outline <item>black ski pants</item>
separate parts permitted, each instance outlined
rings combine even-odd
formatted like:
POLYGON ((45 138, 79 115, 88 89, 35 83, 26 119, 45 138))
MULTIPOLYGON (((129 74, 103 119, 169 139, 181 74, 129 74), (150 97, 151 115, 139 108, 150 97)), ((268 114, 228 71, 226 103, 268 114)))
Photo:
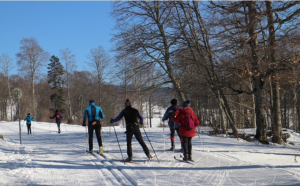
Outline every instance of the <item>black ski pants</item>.
POLYGON ((98 142, 99 147, 102 146, 101 130, 101 126, 100 121, 96 121, 96 124, 93 125, 92 122, 89 122, 88 126, 89 140, 89 149, 90 151, 93 150, 93 131, 95 130, 96 137, 98 142))
POLYGON ((28 134, 31 134, 31 124, 27 124, 27 128, 28 134))
POLYGON ((127 151, 128 157, 132 157, 133 156, 132 151, 132 140, 133 134, 135 137, 142 147, 147 157, 150 153, 149 154, 149 150, 144 141, 139 128, 139 125, 131 125, 126 127, 127 133, 126 131, 127 145, 127 151))
POLYGON ((58 128, 59 133, 60 131, 60 129, 61 119, 56 119, 57 126, 58 128))
POLYGON ((182 138, 179 134, 179 128, 170 128, 170 133, 171 147, 174 148, 175 148, 175 143, 174 145, 175 137, 175 131, 176 131, 180 139, 180 143, 182 143, 182 138))
POLYGON ((184 155, 191 155, 192 153, 192 144, 191 140, 192 142, 192 137, 186 137, 182 136, 183 140, 182 147, 183 147, 183 151, 184 155))

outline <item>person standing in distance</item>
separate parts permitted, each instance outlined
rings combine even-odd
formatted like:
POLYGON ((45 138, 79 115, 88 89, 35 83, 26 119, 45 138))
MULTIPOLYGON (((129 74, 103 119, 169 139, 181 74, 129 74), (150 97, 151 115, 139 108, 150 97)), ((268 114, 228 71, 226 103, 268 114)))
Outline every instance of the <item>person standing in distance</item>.
POLYGON ((183 107, 179 112, 175 119, 174 118, 174 123, 180 123, 179 134, 182 136, 183 140, 182 146, 183 148, 183 156, 184 154, 183 160, 188 161, 193 161, 192 158, 192 137, 194 137, 196 132, 196 127, 200 126, 199 125, 199 121, 196 114, 194 112, 192 108, 190 108, 190 104, 191 104, 190 100, 186 100, 188 101, 183 102, 182 107, 183 107), (193 124, 193 126, 188 125, 187 122, 193 124))
POLYGON ((27 116, 24 120, 25 122, 26 120, 27 127, 28 135, 31 134, 32 134, 31 131, 31 121, 35 121, 34 120, 33 116, 32 118, 29 112, 27 116))
POLYGON ((103 154, 103 148, 101 134, 101 127, 100 118, 103 119, 104 119, 105 116, 101 108, 100 107, 95 105, 94 100, 90 100, 89 103, 89 105, 85 110, 83 114, 83 122, 82 126, 86 126, 86 120, 88 120, 88 125, 89 143, 89 153, 93 154, 93 132, 95 129, 95 132, 99 147, 99 153, 102 154, 103 154))
POLYGON ((50 119, 54 119, 55 117, 58 129, 58 133, 62 133, 61 132, 60 126, 61 120, 63 120, 63 117, 58 111, 57 109, 52 117, 50 117, 50 119))
POLYGON ((127 152, 128 157, 125 161, 133 162, 132 161, 132 156, 133 158, 132 149, 132 138, 134 134, 135 136, 135 137, 142 147, 144 151, 144 152, 149 159, 150 161, 153 157, 150 154, 149 150, 147 146, 144 141, 139 128, 139 125, 140 124, 143 125, 143 118, 137 109, 131 107, 131 102, 127 99, 126 98, 125 105, 125 109, 121 111, 119 115, 114 119, 111 119, 110 123, 118 122, 122 117, 125 117, 126 127, 127 150, 127 152), (138 123, 138 118, 139 120, 139 124, 138 123))
MULTIPOLYGON (((176 131, 179 137, 181 145, 182 143, 182 138, 179 134, 179 128, 180 124, 175 124, 173 121, 178 112, 178 109, 180 109, 180 106, 177 106, 177 101, 176 99, 172 99, 171 102, 171 106, 168 107, 162 119, 163 122, 167 120, 168 120, 168 125, 170 129, 170 134, 171 146, 170 150, 172 151, 175 150, 175 131, 176 131)), ((182 150, 182 144, 181 146, 181 152, 182 150)))

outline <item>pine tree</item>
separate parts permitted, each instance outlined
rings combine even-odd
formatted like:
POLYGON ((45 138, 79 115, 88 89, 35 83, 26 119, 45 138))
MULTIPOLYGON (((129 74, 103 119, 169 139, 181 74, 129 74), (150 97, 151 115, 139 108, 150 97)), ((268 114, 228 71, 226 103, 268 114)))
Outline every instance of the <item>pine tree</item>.
POLYGON ((55 93, 51 94, 50 99, 53 104, 53 108, 49 108, 54 111, 57 110, 63 113, 64 111, 63 107, 62 109, 65 99, 64 101, 63 94, 63 89, 62 87, 64 83, 62 78, 64 73, 62 64, 60 63, 59 58, 53 55, 52 55, 50 59, 50 63, 49 63, 47 68, 48 70, 48 82, 54 92, 55 93))

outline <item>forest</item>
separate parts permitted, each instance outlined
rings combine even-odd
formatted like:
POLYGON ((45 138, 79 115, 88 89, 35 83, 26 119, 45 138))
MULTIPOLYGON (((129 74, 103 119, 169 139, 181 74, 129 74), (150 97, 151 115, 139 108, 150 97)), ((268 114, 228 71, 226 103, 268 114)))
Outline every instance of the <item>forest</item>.
POLYGON ((106 116, 102 123, 108 126, 110 119, 123 109, 126 98, 134 101, 134 106, 142 112, 151 115, 151 109, 155 104, 166 108, 172 98, 177 98, 180 103, 188 99, 192 101, 192 107, 199 117, 201 125, 213 127, 214 134, 225 134, 240 137, 238 130, 245 128, 256 128, 255 138, 261 143, 268 144, 268 135, 272 136, 272 142, 282 144, 284 128, 300 131, 300 104, 298 100, 300 78, 299 73, 299 24, 300 2, 296 1, 115 1, 111 15, 116 19, 115 32, 110 41, 114 43, 113 51, 116 56, 110 56, 101 46, 91 49, 87 58, 89 71, 77 71, 75 63, 75 56, 69 48, 61 49, 59 56, 51 55, 40 46, 35 38, 25 38, 20 41, 20 48, 16 56, 16 62, 12 61, 10 56, 0 51, 0 84, 0 119, 9 121, 18 119, 18 114, 14 111, 20 104, 20 115, 23 119, 29 111, 37 121, 50 121, 49 117, 56 109, 63 113, 66 123, 81 124, 83 110, 87 107, 89 99, 93 99, 103 110, 106 116), (13 95, 14 88, 19 88, 24 92, 19 102, 13 95), (18 66, 18 74, 11 74, 12 66, 18 66))

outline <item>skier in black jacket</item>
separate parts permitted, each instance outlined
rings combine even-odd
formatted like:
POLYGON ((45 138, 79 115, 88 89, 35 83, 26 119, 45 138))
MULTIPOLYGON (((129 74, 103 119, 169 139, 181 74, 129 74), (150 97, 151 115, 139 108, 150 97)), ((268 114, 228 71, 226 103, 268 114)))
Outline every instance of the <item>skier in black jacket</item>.
POLYGON ((52 117, 50 117, 50 119, 54 119, 55 117, 58 129, 58 133, 62 133, 61 132, 60 126, 61 120, 63 120, 63 117, 58 111, 57 109, 52 117))
POLYGON ((147 146, 143 140, 139 127, 138 120, 139 117, 140 124, 143 125, 143 118, 137 109, 131 107, 131 104, 129 100, 127 99, 125 103, 125 109, 122 111, 120 113, 115 119, 111 119, 110 123, 118 122, 123 116, 125 117, 126 125, 127 148, 127 150, 128 158, 124 161, 128 161, 131 162, 132 160, 132 138, 134 134, 136 138, 142 147, 146 155, 150 160, 153 158, 150 154, 149 150, 147 146))

